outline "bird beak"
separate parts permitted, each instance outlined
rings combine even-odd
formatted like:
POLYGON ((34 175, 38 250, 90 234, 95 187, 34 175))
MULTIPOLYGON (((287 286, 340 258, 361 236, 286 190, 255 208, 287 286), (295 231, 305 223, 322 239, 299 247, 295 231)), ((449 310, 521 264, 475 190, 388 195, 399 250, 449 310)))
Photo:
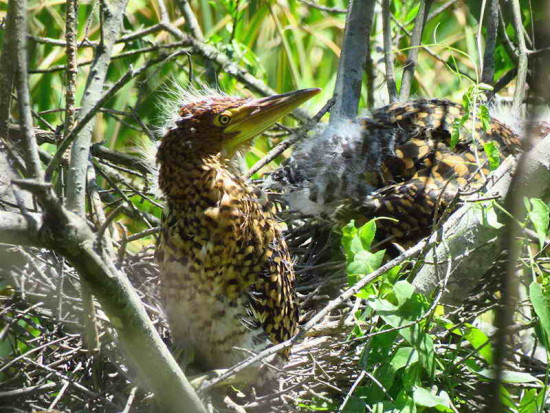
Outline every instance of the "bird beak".
POLYGON ((225 142, 224 148, 232 153, 241 145, 257 136, 269 128, 279 119, 290 112, 322 90, 318 88, 299 90, 283 94, 252 100, 236 108, 231 109, 232 117, 231 123, 224 129, 224 133, 235 134, 225 142))

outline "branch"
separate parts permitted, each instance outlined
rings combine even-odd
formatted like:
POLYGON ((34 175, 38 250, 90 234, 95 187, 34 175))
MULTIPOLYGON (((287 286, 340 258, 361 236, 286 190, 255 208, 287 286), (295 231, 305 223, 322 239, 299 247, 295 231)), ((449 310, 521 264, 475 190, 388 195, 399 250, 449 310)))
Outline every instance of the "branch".
POLYGON ((512 105, 512 109, 513 113, 521 113, 521 108, 526 92, 526 82, 528 66, 528 51, 525 43, 523 23, 521 17, 521 9, 518 0, 512 0, 512 7, 514 19, 514 25, 518 42, 519 49, 518 70, 512 105))
MULTIPOLYGON (((493 84, 493 80, 495 69, 495 63, 494 59, 495 55, 496 40, 498 31, 499 21, 499 0, 489 0, 489 12, 487 18, 487 32, 485 42, 485 49, 483 59, 483 66, 481 80, 482 82, 490 85, 493 84)), ((482 39, 480 35, 478 39, 482 39)))
MULTIPOLYGON (((89 73, 86 87, 82 101, 82 109, 80 113, 79 120, 87 116, 101 98, 107 72, 113 48, 121 28, 125 10, 128 0, 119 0, 109 3, 101 2, 101 11, 102 17, 100 45, 96 49, 96 54, 89 73)), ((92 133, 95 122, 91 118, 81 129, 75 137, 71 151, 70 163, 67 181, 67 207, 80 215, 84 215, 85 209, 86 175, 92 133)), ((66 147, 58 150, 63 155, 66 147)))
POLYGON ((13 85, 15 72, 16 49, 15 36, 16 31, 15 26, 16 22, 14 17, 15 9, 10 0, 8 7, 5 24, 4 38, 1 57, 0 55, 0 90, 4 91, 0 95, 0 139, 5 139, 8 135, 8 126, 13 85))
POLYGON ((198 22, 195 15, 192 10, 188 0, 178 0, 176 1, 178 8, 179 6, 180 11, 185 18, 185 23, 189 30, 189 31, 194 38, 200 41, 204 41, 204 37, 202 31, 198 22))
MULTIPOLYGON (((85 128, 89 128, 89 124, 104 103, 108 100, 130 80, 138 76, 152 66, 159 63, 176 57, 183 54, 187 54, 187 51, 183 50, 167 56, 165 55, 150 60, 138 69, 131 69, 127 72, 108 90, 89 107, 85 113, 84 106, 81 110, 81 115, 72 131, 68 134, 58 146, 58 150, 52 159, 46 170, 46 178, 50 177, 61 161, 64 151, 68 148, 73 140, 78 136, 81 131, 85 132, 85 128)), ((89 145, 86 152, 89 153, 89 145)))
POLYGON ((36 139, 34 134, 28 83, 27 52, 26 42, 27 40, 27 0, 12 0, 9 2, 10 12, 8 18, 12 18, 15 32, 16 84, 18 99, 19 122, 20 126, 23 131, 24 140, 23 141, 28 174, 37 179, 42 179, 43 173, 39 157, 36 139))
POLYGON ((383 29, 383 37, 384 57, 386 76, 386 81, 388 90, 388 94, 390 103, 397 101, 398 97, 393 60, 393 49, 391 33, 390 0, 383 0, 382 3, 383 29))
POLYGON ((48 184, 43 184, 28 180, 20 180, 15 182, 21 188, 31 191, 37 198, 46 212, 42 219, 35 214, 23 217, 18 214, 0 211, 0 238, 3 242, 18 243, 51 249, 63 255, 74 267, 82 278, 89 284, 116 331, 120 341, 129 356, 140 372, 140 376, 153 391, 156 399, 164 412, 181 412, 182 405, 194 412, 206 412, 201 402, 150 321, 138 296, 127 278, 123 275, 109 262, 105 262, 93 247, 97 244, 97 238, 84 219, 64 209, 48 184))
POLYGON ((356 118, 361 91, 362 78, 364 71, 368 48, 370 31, 372 26, 375 4, 375 0, 351 0, 349 4, 342 48, 334 92, 335 102, 331 115, 331 123, 343 118, 348 119, 356 118))
POLYGON ((76 42, 77 28, 77 0, 67 0, 66 5, 66 43, 67 67, 67 86, 65 94, 66 110, 64 136, 67 135, 74 125, 75 115, 75 107, 76 103, 75 98, 76 89, 77 63, 77 46, 76 42))
POLYGON ((28 213, 24 215, 13 212, 0 211, 0 239, 1 243, 25 246, 43 247, 39 239, 38 230, 43 226, 43 219, 42 214, 33 213, 33 214, 28 213))
MULTIPOLYGON (((475 287, 484 273, 492 266, 500 252, 500 247, 496 241, 503 233, 497 229, 484 225, 484 216, 479 206, 474 203, 468 203, 453 213, 441 228, 442 236, 446 241, 446 245, 439 245, 428 253, 425 260, 426 262, 416 275, 413 284, 420 293, 428 295, 436 289, 443 277, 439 274, 446 273, 449 255, 453 257, 453 263, 452 274, 447 286, 448 291, 444 293, 441 301, 452 304, 460 304, 471 291, 464 286, 475 287)), ((550 137, 547 137, 527 154, 526 170, 518 184, 530 190, 529 195, 541 198, 547 202, 550 201, 550 137)), ((493 184, 488 187, 488 194, 496 196, 498 200, 503 200, 510 188, 515 162, 512 158, 508 158, 493 174, 493 184)))
POLYGON ((419 52, 419 47, 421 44, 423 29, 424 29, 430 7, 433 0, 422 0, 422 1, 415 19, 415 24, 412 35, 410 49, 407 60, 404 66, 400 95, 401 100, 405 100, 409 98, 414 73, 419 52))

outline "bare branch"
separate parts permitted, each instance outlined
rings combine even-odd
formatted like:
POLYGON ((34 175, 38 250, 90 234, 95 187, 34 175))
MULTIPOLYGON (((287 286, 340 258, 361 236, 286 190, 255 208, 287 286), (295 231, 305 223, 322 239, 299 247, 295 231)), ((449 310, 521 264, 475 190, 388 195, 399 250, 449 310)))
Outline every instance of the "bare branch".
POLYGON ((343 118, 350 119, 356 117, 361 90, 362 79, 368 50, 368 41, 372 25, 374 12, 375 0, 351 0, 349 4, 343 43, 339 64, 334 93, 335 103, 331 115, 331 123, 343 118))
POLYGON ((521 15, 521 9, 518 0, 512 0, 512 7, 514 19, 514 25, 518 42, 519 50, 518 71, 512 106, 512 111, 515 113, 521 113, 521 109, 526 93, 526 82, 528 66, 528 51, 525 43, 524 30, 521 15))
POLYGON ((499 4, 499 0, 489 0, 489 6, 488 15, 486 16, 487 24, 487 33, 485 39, 485 49, 483 57, 483 63, 481 81, 484 83, 492 85, 494 76, 495 66, 494 56, 499 22, 499 15, 498 10, 499 4))
POLYGON ((67 84, 65 96, 66 106, 65 113, 66 111, 64 136, 67 135, 74 125, 75 117, 75 107, 76 103, 75 98, 76 89, 77 61, 76 57, 77 51, 76 39, 77 29, 77 22, 76 18, 77 10, 77 0, 67 0, 66 5, 66 43, 67 67, 67 84))
POLYGON ((19 180, 14 183, 22 188, 33 192, 45 210, 45 214, 43 218, 32 215, 32 220, 8 212, 0 211, 0 239, 12 242, 28 242, 35 246, 51 249, 61 254, 73 265, 80 275, 93 289, 94 293, 112 324, 116 328, 119 338, 130 358, 138 368, 147 385, 154 391, 157 400, 163 411, 180 412, 183 405, 191 411, 206 412, 201 402, 173 358, 150 321, 137 294, 128 280, 111 263, 107 262, 94 250, 97 240, 84 219, 65 210, 61 205, 49 185, 27 180, 19 180))
POLYGON ((13 7, 9 5, 6 18, 2 52, 0 59, 0 90, 4 91, 0 95, 0 139, 8 137, 8 127, 10 111, 12 92, 15 75, 16 48, 15 35, 15 21, 13 7))
POLYGON ((393 48, 391 32, 390 4, 389 0, 383 0, 382 3, 383 29, 384 57, 388 94, 390 103, 397 101, 398 97, 393 60, 394 59, 393 52, 393 48))
POLYGON ((349 11, 348 10, 337 8, 333 8, 319 5, 314 2, 305 0, 298 0, 302 3, 308 5, 308 6, 328 13, 343 14, 347 13, 349 11))
POLYGON ((19 213, 0 211, 0 240, 2 243, 9 244, 27 246, 41 246, 38 235, 38 230, 43 226, 43 219, 41 214, 31 214, 29 213, 24 216, 19 213))
POLYGON ((424 29, 428 13, 433 0, 422 0, 415 20, 415 24, 412 35, 410 48, 407 60, 405 63, 401 85, 400 97, 403 101, 409 98, 414 73, 419 52, 419 47, 421 44, 423 29, 424 29))
MULTIPOLYGON (((81 119, 88 115, 102 96, 105 79, 111 58, 111 54, 121 28, 125 10, 128 0, 118 0, 110 3, 102 2, 101 7, 102 20, 100 45, 96 49, 96 54, 90 70, 82 102, 82 108, 79 118, 81 119)), ((92 118, 82 126, 72 145, 67 186, 67 207, 71 210, 76 211, 79 215, 83 215, 85 210, 85 197, 86 175, 92 132, 95 123, 92 118)), ((61 156, 66 148, 60 148, 61 156)))
POLYGON ((202 31, 198 22, 195 15, 192 10, 188 0, 177 0, 177 5, 185 19, 186 26, 188 27, 189 31, 194 38, 200 41, 204 41, 204 37, 202 31))
POLYGON ((43 174, 39 157, 36 139, 34 133, 29 92, 28 78, 27 71, 27 49, 26 45, 27 37, 27 0, 11 0, 9 3, 9 12, 7 18, 14 19, 16 58, 16 84, 18 99, 19 123, 24 135, 24 143, 27 171, 31 177, 42 180, 43 174))

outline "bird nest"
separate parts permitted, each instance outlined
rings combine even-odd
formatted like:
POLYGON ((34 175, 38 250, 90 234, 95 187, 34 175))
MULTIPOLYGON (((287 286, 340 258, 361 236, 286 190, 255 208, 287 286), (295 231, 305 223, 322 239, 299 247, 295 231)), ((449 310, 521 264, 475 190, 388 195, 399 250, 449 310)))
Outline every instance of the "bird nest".
MULTIPOLYGON (((82 299, 78 274, 57 255, 49 251, 29 249, 12 252, 28 258, 25 264, 9 274, 9 282, 3 285, 0 335, 2 346, 0 404, 10 411, 46 410, 75 411, 83 408, 92 411, 154 411, 153 396, 140 383, 130 362, 118 350, 116 335, 106 316, 96 307, 95 321, 100 350, 85 338, 95 335, 82 329, 83 311, 89 305, 82 299)), ((362 358, 377 324, 377 319, 362 323, 363 334, 359 338, 353 333, 357 326, 356 315, 364 309, 364 300, 354 297, 330 313, 293 347, 289 361, 280 371, 278 387, 267 395, 242 397, 236 392, 226 397, 221 408, 231 411, 253 411, 257 409, 283 411, 309 410, 314 407, 324 406, 331 410, 343 405, 367 373, 362 358)), ((305 323, 329 302, 340 295, 348 286, 343 258, 340 252, 340 236, 322 223, 305 218, 288 219, 288 240, 296 259, 297 291, 301 306, 301 324, 305 323)), ((151 246, 135 254, 127 253, 120 266, 137 290, 151 320, 170 347, 170 333, 160 305, 158 271, 151 246)), ((460 308, 455 308, 449 316, 457 323, 465 322, 486 311, 494 304, 493 289, 483 289, 484 293, 473 297, 460 308)), ((472 408, 479 407, 478 378, 464 370, 461 389, 472 408)), ((526 368, 545 371, 535 358, 524 358, 520 361, 526 368)), ((441 335, 441 345, 453 345, 452 337, 441 335)))

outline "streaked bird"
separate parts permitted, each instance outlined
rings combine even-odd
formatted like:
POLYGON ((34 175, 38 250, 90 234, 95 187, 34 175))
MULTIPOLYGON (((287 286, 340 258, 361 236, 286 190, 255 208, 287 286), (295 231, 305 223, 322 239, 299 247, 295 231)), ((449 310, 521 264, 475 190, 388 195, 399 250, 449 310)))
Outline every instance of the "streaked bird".
POLYGON ((307 215, 335 222, 341 226, 351 219, 361 222, 377 217, 387 217, 395 219, 376 221, 381 240, 409 246, 428 234, 434 221, 449 206, 460 191, 474 191, 482 185, 490 171, 490 161, 497 163, 520 148, 520 140, 512 130, 496 119, 490 119, 485 126, 479 121, 466 120, 464 109, 459 105, 443 99, 420 99, 413 101, 388 105, 372 111, 369 117, 343 121, 327 127, 322 134, 308 139, 293 154, 267 181, 268 187, 281 191, 292 209, 307 215))
MULTIPOLYGON (((275 343, 288 339, 295 333, 298 321, 298 310, 294 287, 294 272, 288 250, 272 207, 262 192, 242 179, 233 159, 237 152, 246 150, 252 139, 270 127, 279 119, 318 93, 320 89, 307 89, 259 99, 211 95, 189 97, 181 104, 177 115, 162 139, 157 154, 159 169, 159 186, 166 199, 156 256, 161 270, 161 293, 174 342, 187 353, 194 355, 193 364, 205 370, 228 368, 275 343)), ((253 377, 258 369, 247 370, 253 377)))

